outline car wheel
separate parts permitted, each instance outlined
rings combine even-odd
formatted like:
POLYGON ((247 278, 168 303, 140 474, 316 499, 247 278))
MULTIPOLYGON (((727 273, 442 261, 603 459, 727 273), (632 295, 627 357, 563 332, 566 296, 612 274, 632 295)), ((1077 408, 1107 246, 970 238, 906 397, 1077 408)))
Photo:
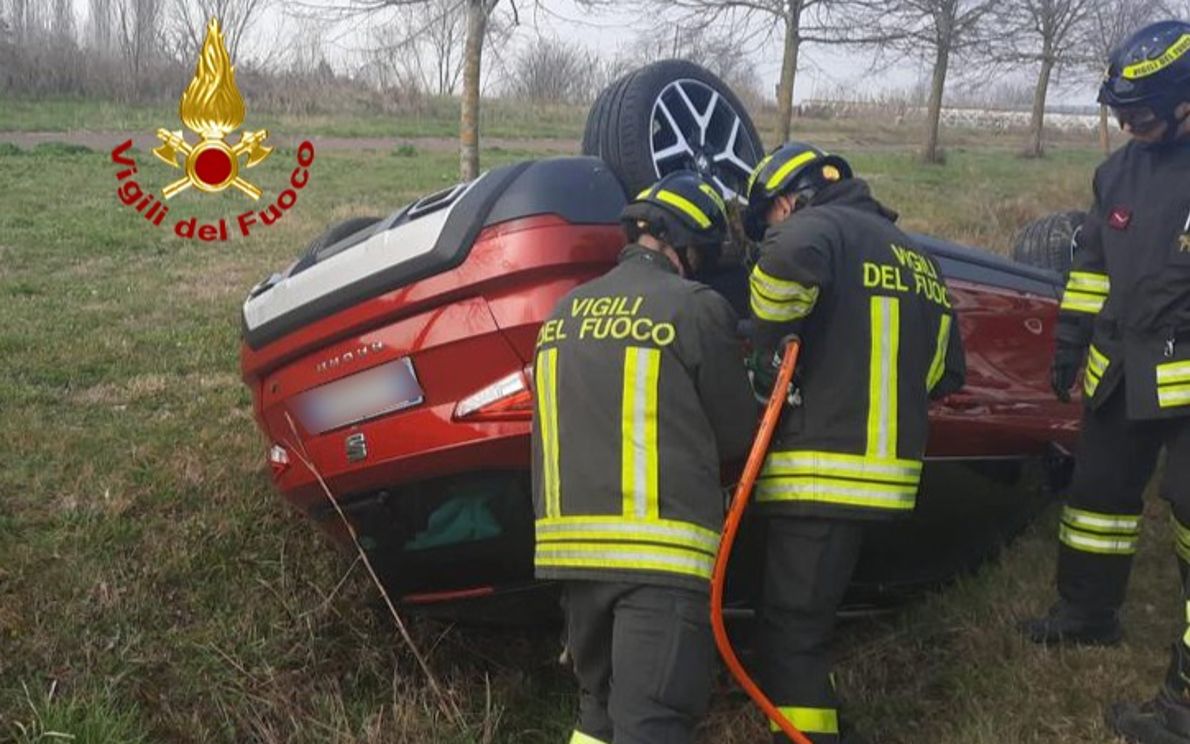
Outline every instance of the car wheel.
POLYGON ((682 169, 696 170, 716 183, 726 198, 738 198, 744 193, 752 169, 764 152, 762 142, 743 104, 725 83, 701 66, 682 60, 665 60, 636 69, 601 91, 589 113, 582 141, 583 154, 601 157, 620 179, 631 197, 668 173, 682 169))
POLYGON ((1086 217, 1085 211, 1068 211, 1051 214, 1029 223, 1018 235, 1014 248, 1013 256, 1016 261, 1041 268, 1054 270, 1064 275, 1068 272, 1072 264, 1074 237, 1086 217))

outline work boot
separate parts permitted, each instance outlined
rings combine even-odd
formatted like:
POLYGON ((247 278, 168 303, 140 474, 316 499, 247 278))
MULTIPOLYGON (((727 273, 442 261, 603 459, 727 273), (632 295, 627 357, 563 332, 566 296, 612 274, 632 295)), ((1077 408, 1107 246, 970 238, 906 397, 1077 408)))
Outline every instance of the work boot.
POLYGON ((1108 727, 1131 744, 1190 744, 1190 692, 1187 688, 1190 683, 1190 660, 1184 646, 1179 642, 1172 650, 1171 661, 1165 682, 1154 699, 1141 705, 1126 703, 1115 703, 1108 710, 1105 717, 1108 727))
POLYGON ((1048 612, 1045 617, 1026 619, 1020 622, 1019 629, 1030 642, 1042 645, 1062 645, 1115 646, 1121 641, 1123 634, 1117 611, 1113 609, 1106 609, 1090 611, 1079 608, 1060 599, 1048 612))

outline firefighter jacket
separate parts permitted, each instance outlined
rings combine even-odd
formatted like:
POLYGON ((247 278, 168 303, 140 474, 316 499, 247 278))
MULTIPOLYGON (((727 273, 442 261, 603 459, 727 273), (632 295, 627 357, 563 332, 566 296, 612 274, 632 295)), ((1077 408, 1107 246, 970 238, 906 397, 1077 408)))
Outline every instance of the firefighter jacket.
POLYGON ((707 590, 723 521, 724 501, 720 486, 720 461, 742 458, 749 448, 756 423, 756 409, 744 367, 736 316, 725 299, 704 285, 681 278, 665 255, 631 244, 622 251, 617 268, 565 295, 539 332, 535 366, 535 412, 532 439, 533 494, 536 517, 535 571, 539 578, 629 581, 707 590))
POLYGON ((1116 152, 1098 168, 1094 178, 1094 203, 1075 240, 1073 263, 1063 297, 1057 333, 1058 342, 1090 349, 1084 376, 1084 398, 1096 409, 1120 386, 1124 391, 1129 419, 1152 419, 1190 415, 1190 140, 1159 148, 1130 143, 1116 152))
POLYGON ((914 507, 926 442, 928 401, 961 387, 965 374, 965 361, 952 303, 937 263, 894 225, 896 215, 875 201, 863 180, 848 179, 824 188, 808 205, 768 230, 749 282, 757 348, 774 349, 789 334, 798 334, 803 342, 796 379, 802 404, 785 410, 756 487, 757 506, 766 513, 873 519, 908 513, 914 507))

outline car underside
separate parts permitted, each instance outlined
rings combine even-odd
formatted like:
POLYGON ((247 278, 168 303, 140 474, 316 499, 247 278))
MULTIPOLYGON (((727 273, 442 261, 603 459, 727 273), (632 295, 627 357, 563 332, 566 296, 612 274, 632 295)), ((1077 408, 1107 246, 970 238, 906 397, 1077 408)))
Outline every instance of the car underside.
MULTIPOLYGON (((548 588, 532 579, 533 518, 528 475, 533 353, 538 328, 564 293, 611 268, 625 239, 617 221, 628 192, 675 167, 708 168, 729 199, 740 191, 740 176, 763 152, 754 129, 735 98, 730 118, 717 109, 719 97, 699 99, 700 85, 726 100, 728 91, 708 73, 650 65, 655 92, 647 114, 674 126, 654 128, 647 156, 629 152, 632 138, 615 139, 609 130, 636 132, 619 100, 630 92, 620 80, 598 98, 584 140, 585 156, 552 158, 508 165, 403 206, 384 218, 360 218, 330 227, 290 267, 253 287, 243 309, 242 375, 251 392, 276 485, 284 498, 346 549, 352 542, 330 498, 337 500, 389 588, 407 603, 468 618, 515 622, 542 612, 526 595, 548 597, 548 588), (690 109, 685 120, 673 111, 675 89, 690 109)), ((871 526, 847 602, 853 608, 884 605, 978 565, 1031 520, 1066 469, 1078 426, 1077 405, 1058 403, 1048 388, 1048 362, 1063 280, 1060 273, 919 234, 913 238, 939 260, 955 304, 967 353, 968 383, 932 407, 930 439, 917 511, 908 519, 871 526)), ((764 535, 760 524, 746 524, 733 561, 728 590, 732 607, 752 605, 764 535)), ((739 249, 708 282, 747 317, 747 262, 739 249)))

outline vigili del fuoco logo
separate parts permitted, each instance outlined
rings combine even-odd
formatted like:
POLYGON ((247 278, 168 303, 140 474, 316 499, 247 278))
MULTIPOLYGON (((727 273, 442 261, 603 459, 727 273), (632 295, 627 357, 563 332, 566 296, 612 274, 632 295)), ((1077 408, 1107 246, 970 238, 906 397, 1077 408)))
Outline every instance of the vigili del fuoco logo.
MULTIPOLYGON (((235 82, 234 68, 224 44, 218 20, 211 18, 193 77, 181 97, 178 114, 186 128, 200 139, 189 143, 181 130, 158 129, 156 134, 162 144, 153 149, 153 155, 185 175, 163 186, 160 197, 144 189, 133 177, 138 174, 138 166, 130 154, 133 142, 129 139, 114 148, 111 154, 112 162, 123 168, 116 173, 118 199, 125 205, 134 209, 153 226, 162 227, 171 209, 164 202, 191 188, 204 193, 219 193, 231 187, 255 201, 261 198, 263 191, 240 172, 262 164, 273 153, 273 147, 265 145, 269 132, 265 129, 243 131, 234 145, 226 141, 227 136, 242 126, 245 116, 245 104, 235 82)), ((227 217, 213 223, 201 223, 197 217, 177 218, 172 224, 177 237, 210 241, 227 241, 236 233, 246 238, 255 227, 274 225, 296 203, 298 194, 309 182, 309 168, 314 159, 314 145, 304 140, 297 149, 296 164, 286 186, 264 210, 248 210, 235 216, 233 229, 229 229, 227 217)))

